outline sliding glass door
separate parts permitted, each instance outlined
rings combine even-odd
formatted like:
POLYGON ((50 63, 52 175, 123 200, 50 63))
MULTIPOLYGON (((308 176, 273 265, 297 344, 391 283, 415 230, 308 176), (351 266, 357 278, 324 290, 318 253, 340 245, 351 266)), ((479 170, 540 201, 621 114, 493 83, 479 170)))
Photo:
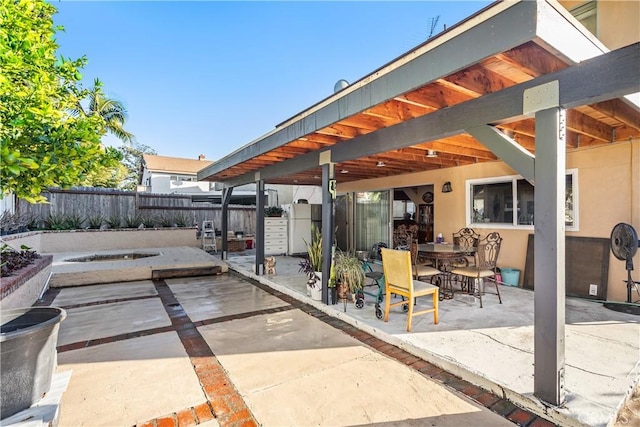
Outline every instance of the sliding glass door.
POLYGON ((374 245, 381 242, 389 246, 390 231, 391 199, 391 191, 380 191, 378 192, 361 192, 355 193, 355 250, 371 250, 374 245))

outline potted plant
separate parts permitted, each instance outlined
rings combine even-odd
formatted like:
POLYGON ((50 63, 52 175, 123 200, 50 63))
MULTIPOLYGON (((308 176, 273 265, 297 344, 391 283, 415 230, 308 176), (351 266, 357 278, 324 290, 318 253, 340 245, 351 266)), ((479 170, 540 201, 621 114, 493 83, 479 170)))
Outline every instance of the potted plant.
POLYGON ((316 279, 314 285, 311 290, 312 292, 312 299, 321 300, 322 266, 322 234, 320 229, 312 224, 312 238, 310 243, 304 240, 307 248, 307 251, 309 267, 313 273, 316 279))
POLYGON ((346 252, 338 251, 336 254, 335 271, 338 284, 338 298, 345 299, 349 294, 354 295, 361 290, 362 290, 365 282, 365 276, 362 263, 357 257, 346 252))
POLYGON ((307 296, 311 296, 312 290, 315 285, 316 279, 315 272, 308 258, 304 258, 299 264, 299 272, 305 274, 307 278, 306 288, 307 290, 307 296))
POLYGON ((265 216, 270 217, 280 217, 284 214, 284 209, 278 206, 268 206, 270 207, 265 208, 264 212, 265 216))

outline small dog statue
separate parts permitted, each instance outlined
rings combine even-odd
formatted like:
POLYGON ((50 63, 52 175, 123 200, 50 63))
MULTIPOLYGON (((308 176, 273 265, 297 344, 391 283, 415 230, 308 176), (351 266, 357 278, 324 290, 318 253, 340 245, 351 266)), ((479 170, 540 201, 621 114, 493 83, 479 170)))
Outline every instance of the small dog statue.
POLYGON ((270 256, 265 258, 264 263, 265 273, 268 275, 276 275, 276 260, 274 256, 270 256))

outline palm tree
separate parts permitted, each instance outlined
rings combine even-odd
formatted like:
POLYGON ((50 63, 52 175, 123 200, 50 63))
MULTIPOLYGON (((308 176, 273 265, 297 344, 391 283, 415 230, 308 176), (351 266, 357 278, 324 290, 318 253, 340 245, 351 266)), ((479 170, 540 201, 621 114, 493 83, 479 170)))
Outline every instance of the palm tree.
POLYGON ((106 130, 127 144, 131 144, 134 140, 134 135, 124 130, 123 126, 127 118, 127 114, 126 109, 122 103, 116 100, 107 98, 102 91, 102 82, 96 77, 93 88, 89 90, 88 99, 89 103, 86 109, 78 101, 77 110, 73 113, 80 113, 86 116, 98 115, 104 120, 106 130))

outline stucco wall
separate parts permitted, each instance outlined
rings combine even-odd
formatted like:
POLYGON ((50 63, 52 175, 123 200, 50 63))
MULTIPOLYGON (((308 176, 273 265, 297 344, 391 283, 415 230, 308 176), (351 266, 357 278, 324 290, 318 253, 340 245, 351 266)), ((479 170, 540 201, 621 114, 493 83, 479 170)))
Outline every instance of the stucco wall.
MULTIPOLYGON (((636 0, 599 0, 597 3, 597 37, 607 47, 612 50, 632 44, 640 40, 640 31, 638 31, 638 16, 640 16, 640 2, 636 0)), ((568 10, 588 2, 584 0, 578 0, 576 1, 559 1, 568 10)))
MULTIPOLYGON (((640 232, 640 140, 591 148, 577 149, 567 154, 567 168, 578 170, 579 231, 566 233, 575 236, 609 238, 613 226, 620 222, 630 223, 640 232)), ((417 187, 430 184, 434 184, 434 211, 435 233, 441 233, 446 237, 465 226, 465 181, 471 179, 517 175, 512 169, 502 162, 485 163, 372 180, 348 183, 339 185, 338 192, 383 190, 402 187, 417 187), (453 193, 441 193, 442 184, 447 181, 452 183, 453 193)), ((504 240, 499 260, 500 266, 520 269, 524 273, 528 235, 534 233, 532 229, 501 228, 495 224, 473 226, 480 233, 484 235, 493 230, 499 231, 504 240)), ((626 272, 624 262, 618 260, 610 254, 609 266, 608 299, 622 301, 626 300, 626 272)), ((640 266, 640 251, 634 259, 635 266, 640 266)))
POLYGON ((598 37, 608 48, 612 50, 632 44, 640 40, 640 32, 638 28, 638 18, 640 15, 640 4, 637 0, 631 1, 609 1, 598 1, 598 16, 597 20, 598 30, 598 37))

